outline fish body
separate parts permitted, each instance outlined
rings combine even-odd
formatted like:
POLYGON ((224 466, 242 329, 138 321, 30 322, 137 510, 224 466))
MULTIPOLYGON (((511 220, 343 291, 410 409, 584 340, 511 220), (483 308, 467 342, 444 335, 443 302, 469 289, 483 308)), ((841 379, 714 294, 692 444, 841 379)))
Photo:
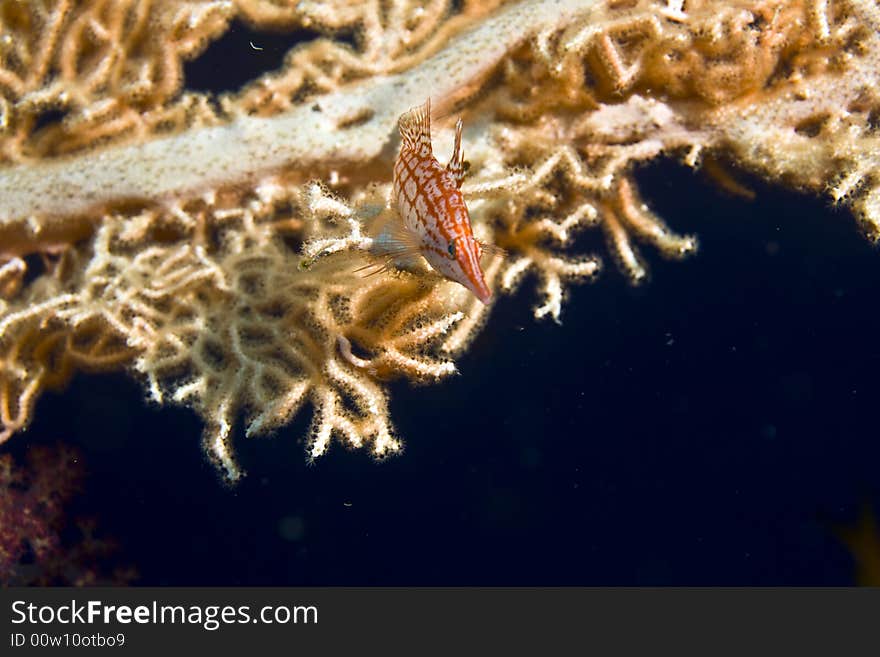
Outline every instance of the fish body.
POLYGON ((397 222, 390 231, 391 255, 399 258, 420 254, 433 269, 445 277, 466 287, 484 304, 490 303, 491 295, 480 264, 482 247, 473 234, 468 210, 460 191, 464 170, 461 148, 462 121, 458 120, 452 158, 445 168, 434 157, 431 144, 430 103, 429 98, 426 103, 404 114, 399 121, 402 144, 394 166, 392 200, 398 212, 397 222))

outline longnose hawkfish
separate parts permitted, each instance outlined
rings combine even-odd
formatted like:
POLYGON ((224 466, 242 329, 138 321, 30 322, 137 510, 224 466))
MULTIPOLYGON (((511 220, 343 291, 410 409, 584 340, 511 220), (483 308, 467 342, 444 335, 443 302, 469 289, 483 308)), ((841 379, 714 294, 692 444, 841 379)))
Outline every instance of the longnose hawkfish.
MULTIPOLYGON (((445 168, 434 157, 431 142, 430 97, 424 104, 401 115, 398 124, 402 142, 393 170, 392 200, 397 211, 374 243, 374 252, 399 265, 420 256, 439 274, 466 287, 484 304, 488 304, 492 296, 480 264, 484 246, 473 235, 469 213, 460 189, 465 173, 465 167, 461 148, 462 120, 457 121, 452 158, 445 168)), ((493 252, 502 252, 490 246, 493 252)))

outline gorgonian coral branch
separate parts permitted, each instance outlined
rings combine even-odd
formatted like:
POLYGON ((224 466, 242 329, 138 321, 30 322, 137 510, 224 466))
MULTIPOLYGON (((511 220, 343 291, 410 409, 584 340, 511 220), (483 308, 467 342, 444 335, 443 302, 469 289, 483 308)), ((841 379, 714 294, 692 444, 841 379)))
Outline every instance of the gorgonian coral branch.
POLYGON ((370 246, 387 214, 397 117, 430 93, 438 111, 434 147, 450 153, 455 115, 464 119, 463 148, 471 166, 463 188, 476 237, 507 252, 484 260, 486 281, 493 290, 510 290, 531 277, 539 282, 535 315, 560 320, 568 285, 597 276, 600 256, 579 251, 578 235, 601 230, 620 269, 635 283, 645 279, 651 252, 678 259, 695 251, 696 237, 678 234, 641 199, 632 169, 661 156, 713 171, 723 160, 849 204, 873 237, 880 234, 877 121, 880 111, 880 12, 874 0, 820 1, 744 0, 733 2, 523 0, 496 8, 496 3, 396 0, 386 3, 307 2, 268 0, 147 2, 98 0, 76 4, 60 0, 0 7, 0 226, 0 440, 26 426, 41 390, 63 384, 75 369, 131 368, 155 402, 188 404, 204 417, 206 448, 231 480, 240 475, 231 444, 240 417, 249 436, 278 429, 308 405, 313 411, 306 452, 318 457, 335 438, 381 456, 401 448, 390 417, 386 381, 395 377, 428 382, 449 375, 491 310, 426 267, 384 267, 370 246), (281 68, 220 99, 185 91, 180 65, 225 30, 234 16, 273 30, 309 26, 322 36, 292 48, 281 68), (63 112, 63 119, 41 125, 47 109, 63 112), (344 30, 357 33, 353 44, 339 37, 344 30))

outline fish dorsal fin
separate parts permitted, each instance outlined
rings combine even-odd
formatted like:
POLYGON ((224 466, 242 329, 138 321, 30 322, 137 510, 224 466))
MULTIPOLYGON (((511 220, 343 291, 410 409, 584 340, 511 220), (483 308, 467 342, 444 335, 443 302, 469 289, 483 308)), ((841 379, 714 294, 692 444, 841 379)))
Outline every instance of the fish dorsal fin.
POLYGON ((401 137, 405 147, 415 152, 422 157, 428 157, 432 155, 431 134, 431 121, 430 117, 431 107, 430 96, 423 105, 411 109, 400 117, 398 124, 401 137))
POLYGON ((465 173, 463 155, 461 147, 462 127, 464 126, 460 117, 456 124, 456 128, 453 152, 450 160, 446 168, 452 173, 458 188, 461 188, 465 173))

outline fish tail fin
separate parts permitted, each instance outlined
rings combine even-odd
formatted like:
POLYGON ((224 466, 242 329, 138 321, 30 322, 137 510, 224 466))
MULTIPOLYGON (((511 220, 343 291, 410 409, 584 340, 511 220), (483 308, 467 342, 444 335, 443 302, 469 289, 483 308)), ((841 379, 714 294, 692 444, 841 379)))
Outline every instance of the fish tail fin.
POLYGON ((461 188, 465 173, 463 154, 461 146, 461 142, 463 123, 460 117, 456 124, 456 128, 453 152, 450 160, 447 166, 447 170, 453 174, 457 187, 461 188))
POLYGON ((432 155, 431 134, 431 101, 429 97, 423 105, 413 108, 402 115, 398 122, 399 131, 404 145, 421 156, 426 157, 432 155))

